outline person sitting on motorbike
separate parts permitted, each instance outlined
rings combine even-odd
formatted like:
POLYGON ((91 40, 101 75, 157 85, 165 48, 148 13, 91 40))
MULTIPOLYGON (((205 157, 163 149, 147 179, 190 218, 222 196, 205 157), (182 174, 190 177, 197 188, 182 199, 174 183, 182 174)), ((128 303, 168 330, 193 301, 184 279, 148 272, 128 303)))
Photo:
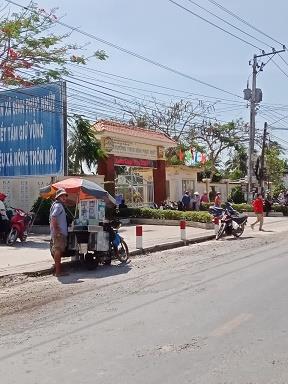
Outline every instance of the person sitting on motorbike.
POLYGON ((111 220, 109 223, 105 223, 104 228, 106 229, 103 229, 109 233, 109 242, 112 243, 116 257, 118 257, 119 252, 118 247, 119 246, 118 241, 118 236, 116 235, 116 231, 121 225, 120 221, 116 219, 115 220, 111 220))
POLYGON ((217 192, 216 195, 214 202, 214 205, 217 207, 221 207, 222 201, 221 196, 221 192, 217 192))
POLYGON ((3 240, 5 240, 10 230, 10 223, 9 219, 7 215, 6 208, 4 202, 6 195, 0 192, 0 233, 2 236, 3 240))
POLYGON ((120 204, 119 205, 119 209, 127 209, 127 206, 125 202, 125 199, 122 199, 120 204))

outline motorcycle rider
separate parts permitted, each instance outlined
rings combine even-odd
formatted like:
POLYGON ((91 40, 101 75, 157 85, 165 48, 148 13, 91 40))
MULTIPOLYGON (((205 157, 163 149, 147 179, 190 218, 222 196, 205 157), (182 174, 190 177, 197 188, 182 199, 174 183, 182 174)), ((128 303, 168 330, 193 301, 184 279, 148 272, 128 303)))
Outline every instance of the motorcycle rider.
POLYGON ((216 195, 214 202, 214 205, 217 207, 221 208, 222 200, 221 196, 221 192, 217 192, 216 195))

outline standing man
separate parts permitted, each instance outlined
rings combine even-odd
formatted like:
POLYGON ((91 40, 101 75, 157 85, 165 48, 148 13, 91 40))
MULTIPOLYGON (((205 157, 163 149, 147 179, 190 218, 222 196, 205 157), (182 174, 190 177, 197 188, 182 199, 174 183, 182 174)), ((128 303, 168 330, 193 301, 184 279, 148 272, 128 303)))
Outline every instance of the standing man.
POLYGON ((263 227, 264 213, 263 214, 264 209, 263 198, 261 193, 258 193, 255 200, 252 203, 254 211, 256 215, 257 219, 254 223, 251 224, 251 228, 254 229, 255 224, 259 223, 259 231, 263 231, 263 227))
POLYGON ((192 202, 192 210, 194 210, 199 211, 200 207, 200 196, 198 192, 194 192, 193 197, 191 200, 192 202))
POLYGON ((68 231, 66 214, 64 206, 67 200, 67 192, 63 189, 59 189, 56 193, 56 200, 52 205, 50 211, 50 230, 52 242, 52 254, 54 258, 55 266, 55 276, 60 276, 64 274, 61 271, 61 258, 64 254, 66 248, 67 242, 68 231))
POLYGON ((183 210, 186 211, 190 209, 190 204, 191 200, 190 196, 189 191, 186 191, 182 198, 182 200, 183 210))

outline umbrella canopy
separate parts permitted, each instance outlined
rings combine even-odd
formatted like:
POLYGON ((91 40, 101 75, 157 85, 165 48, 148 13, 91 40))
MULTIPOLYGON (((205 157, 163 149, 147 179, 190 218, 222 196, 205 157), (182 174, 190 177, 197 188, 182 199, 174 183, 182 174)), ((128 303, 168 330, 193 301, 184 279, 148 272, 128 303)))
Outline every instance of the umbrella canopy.
POLYGON ((68 199, 71 201, 76 202, 80 200, 95 199, 99 199, 103 200, 108 204, 116 204, 115 200, 109 193, 96 183, 82 178, 68 178, 52 184, 48 186, 44 187, 40 189, 40 196, 44 198, 49 198, 54 197, 57 190, 61 189, 65 189, 68 194, 68 199))

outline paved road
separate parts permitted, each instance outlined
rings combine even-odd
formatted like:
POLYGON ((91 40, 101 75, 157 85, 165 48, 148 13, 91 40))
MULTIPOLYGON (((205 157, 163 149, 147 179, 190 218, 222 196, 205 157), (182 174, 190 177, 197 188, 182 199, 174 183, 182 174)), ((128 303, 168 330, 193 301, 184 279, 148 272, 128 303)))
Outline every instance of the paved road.
POLYGON ((286 384, 288 380, 288 310, 287 301, 288 279, 288 247, 287 234, 278 228, 276 232, 265 233, 248 231, 241 240, 227 239, 218 242, 213 241, 133 259, 129 265, 116 264, 110 268, 104 267, 95 272, 81 272, 56 280, 51 276, 43 278, 19 280, 18 284, 3 280, 0 295, 0 344, 0 364, 1 384, 55 384, 97 383, 140 384, 166 383, 171 384, 286 384))

